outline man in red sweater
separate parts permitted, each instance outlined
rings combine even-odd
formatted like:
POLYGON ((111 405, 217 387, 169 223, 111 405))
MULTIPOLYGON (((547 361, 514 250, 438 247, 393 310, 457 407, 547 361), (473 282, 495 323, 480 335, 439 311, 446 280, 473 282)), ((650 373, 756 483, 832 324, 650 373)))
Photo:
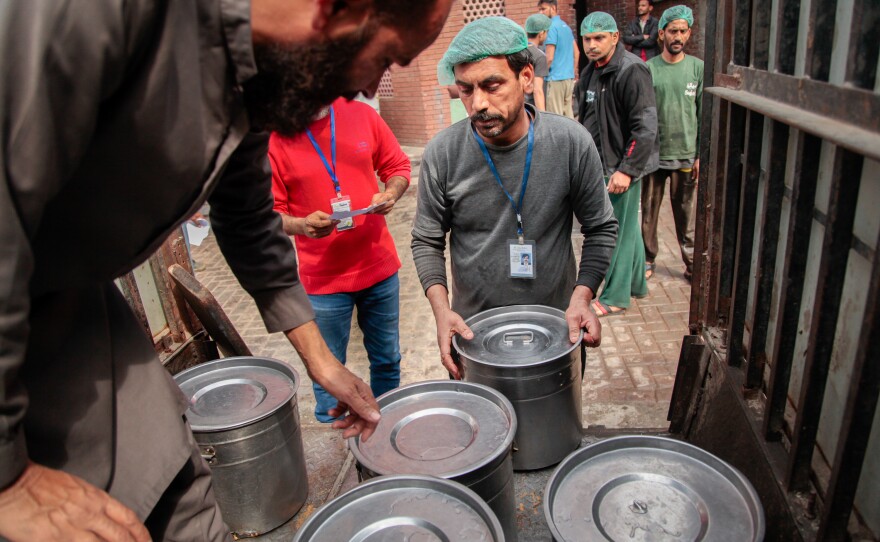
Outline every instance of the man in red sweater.
MULTIPOLYGON (((284 231, 295 238, 301 280, 313 306, 321 334, 335 357, 345 364, 353 308, 357 306, 357 316, 370 362, 370 385, 376 397, 400 385, 399 328, 399 283, 397 273, 401 264, 384 217, 409 187, 411 164, 390 129, 371 106, 339 98, 326 110, 321 112, 305 133, 290 137, 273 134, 270 140, 269 155, 273 172, 274 209, 282 215, 284 231), (379 205, 372 212, 341 220, 330 219, 333 212, 357 210, 379 205), (386 188, 380 193, 376 172, 386 188)), ((337 402, 319 385, 313 382, 316 401, 315 417, 322 422, 334 421, 328 412, 337 402)))

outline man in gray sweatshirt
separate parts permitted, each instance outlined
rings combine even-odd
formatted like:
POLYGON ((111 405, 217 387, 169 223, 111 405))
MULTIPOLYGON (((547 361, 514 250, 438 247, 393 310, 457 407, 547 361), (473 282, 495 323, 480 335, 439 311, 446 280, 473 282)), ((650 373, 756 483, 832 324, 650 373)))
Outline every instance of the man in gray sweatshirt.
POLYGON ((589 306, 606 272, 616 240, 617 224, 603 181, 601 162, 590 134, 571 119, 525 107, 523 90, 533 79, 524 31, 514 22, 502 17, 487 17, 468 24, 456 36, 437 68, 441 85, 455 84, 470 117, 440 132, 425 148, 419 181, 419 201, 412 233, 413 259, 435 317, 442 363, 455 379, 461 376, 451 356, 451 337, 457 333, 468 339, 474 336, 463 320, 493 307, 520 304, 542 304, 565 310, 572 342, 584 328, 584 343, 597 347, 601 339, 600 323, 589 306), (579 221, 584 238, 580 267, 576 268, 571 239, 573 215, 579 221), (452 303, 450 307, 444 251, 448 232, 452 275, 452 303))

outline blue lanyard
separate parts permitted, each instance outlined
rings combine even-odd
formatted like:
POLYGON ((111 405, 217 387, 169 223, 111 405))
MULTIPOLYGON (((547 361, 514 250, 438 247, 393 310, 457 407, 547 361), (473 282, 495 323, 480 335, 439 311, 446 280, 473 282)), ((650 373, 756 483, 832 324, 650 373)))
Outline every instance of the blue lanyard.
POLYGON ((341 197, 341 188, 336 173, 336 149, 335 126, 335 116, 333 107, 331 105, 330 111, 331 153, 332 167, 326 158, 310 129, 306 129, 306 133, 316 151, 323 163, 333 183, 338 197, 341 197))
POLYGON ((521 245, 524 241, 524 237, 522 215, 522 210, 524 195, 526 191, 531 166, 534 141, 533 119, 529 118, 529 123, 527 152, 518 204, 505 188, 501 178, 484 142, 474 128, 474 136, 487 162, 489 167, 497 182, 508 199, 516 214, 517 220, 517 234, 521 245))

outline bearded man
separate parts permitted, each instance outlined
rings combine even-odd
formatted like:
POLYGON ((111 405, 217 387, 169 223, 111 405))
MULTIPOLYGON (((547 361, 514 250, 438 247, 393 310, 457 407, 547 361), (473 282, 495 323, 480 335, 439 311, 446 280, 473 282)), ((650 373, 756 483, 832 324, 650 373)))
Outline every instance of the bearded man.
POLYGON ((296 257, 273 206, 267 152, 270 129, 290 133, 303 129, 319 109, 340 95, 372 94, 389 63, 407 64, 439 34, 452 1, 409 3, 402 0, 129 0, 33 0, 0 4, 0 148, 0 405, 0 538, 15 541, 92 540, 219 540, 228 538, 211 490, 210 477, 183 417, 186 405, 112 281, 138 265, 207 199, 219 245, 242 285, 255 299, 269 332, 284 331, 301 356, 311 376, 340 401, 334 412, 349 415, 336 426, 368 438, 380 415, 369 387, 335 360, 322 340, 296 271, 296 257))
POLYGON ((450 353, 453 334, 474 338, 464 320, 482 311, 506 305, 539 304, 565 310, 571 341, 578 341, 579 329, 585 329, 584 343, 596 347, 601 339, 601 325, 589 306, 606 272, 615 243, 617 225, 603 182, 601 162, 592 139, 582 126, 570 119, 536 110, 524 104, 524 90, 532 84, 533 74, 525 31, 512 21, 502 17, 487 17, 467 24, 454 39, 437 67, 441 84, 456 84, 470 118, 442 131, 426 145, 420 172, 417 214, 414 220, 412 247, 414 262, 435 318, 441 361, 454 379, 462 376, 450 353), (584 238, 579 270, 575 264, 571 235, 573 215, 579 221, 584 238), (452 301, 450 305, 444 253, 448 233, 451 259, 452 301))
POLYGON ((660 145, 659 168, 648 176, 641 196, 642 226, 646 260, 646 277, 650 278, 655 273, 655 258, 659 252, 657 226, 667 177, 670 183, 670 197, 677 239, 684 267, 684 278, 690 282, 693 273, 694 225, 693 209, 699 173, 699 154, 700 124, 704 67, 703 61, 684 52, 694 22, 692 10, 685 5, 668 7, 661 16, 660 25, 663 48, 662 54, 650 60, 647 65, 651 73, 657 104, 660 145))

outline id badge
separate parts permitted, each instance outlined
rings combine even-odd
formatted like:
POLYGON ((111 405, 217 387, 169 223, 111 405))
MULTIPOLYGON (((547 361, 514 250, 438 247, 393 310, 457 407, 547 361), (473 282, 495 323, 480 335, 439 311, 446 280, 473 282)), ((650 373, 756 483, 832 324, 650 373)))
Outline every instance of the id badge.
MULTIPOLYGON (((333 212, 347 212, 351 211, 351 201, 349 196, 342 196, 330 199, 331 207, 333 212)), ((355 227, 353 217, 350 217, 343 219, 337 224, 336 229, 338 233, 355 227)))
POLYGON ((509 261, 510 277, 515 278, 532 279, 536 278, 535 241, 531 240, 526 240, 521 245, 518 239, 508 240, 509 252, 509 261))

